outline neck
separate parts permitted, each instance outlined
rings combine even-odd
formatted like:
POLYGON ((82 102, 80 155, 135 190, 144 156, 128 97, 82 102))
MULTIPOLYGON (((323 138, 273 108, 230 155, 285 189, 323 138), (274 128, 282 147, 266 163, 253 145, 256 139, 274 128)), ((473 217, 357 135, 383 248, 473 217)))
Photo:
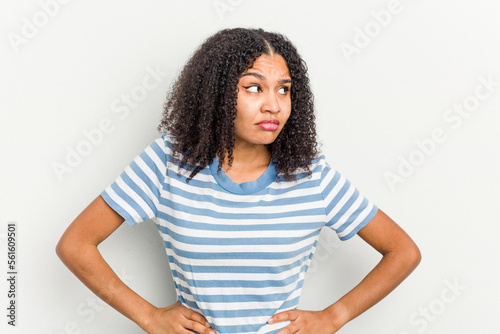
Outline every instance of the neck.
POLYGON ((265 171, 269 165, 271 159, 271 155, 266 146, 262 145, 235 145, 233 152, 233 162, 231 166, 228 165, 228 159, 226 154, 222 167, 224 171, 233 181, 237 183, 253 181, 259 178, 265 171))

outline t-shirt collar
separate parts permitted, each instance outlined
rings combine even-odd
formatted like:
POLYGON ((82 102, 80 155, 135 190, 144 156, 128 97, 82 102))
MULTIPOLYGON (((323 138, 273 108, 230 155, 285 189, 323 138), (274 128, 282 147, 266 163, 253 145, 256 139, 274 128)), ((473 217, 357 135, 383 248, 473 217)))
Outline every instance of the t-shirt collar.
POLYGON ((245 195, 246 194, 251 194, 259 192, 263 190, 276 180, 277 176, 275 164, 271 162, 266 170, 256 181, 246 182, 239 184, 232 181, 229 176, 227 176, 223 170, 218 171, 219 160, 216 156, 213 161, 209 166, 212 175, 220 186, 227 191, 232 193, 245 195))

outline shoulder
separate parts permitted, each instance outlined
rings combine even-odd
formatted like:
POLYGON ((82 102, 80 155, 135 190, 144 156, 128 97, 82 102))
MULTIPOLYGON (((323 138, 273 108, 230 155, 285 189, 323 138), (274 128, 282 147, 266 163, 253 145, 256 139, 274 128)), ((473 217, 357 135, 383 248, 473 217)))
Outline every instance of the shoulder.
POLYGON ((331 172, 332 170, 328 164, 324 155, 319 151, 312 160, 308 166, 304 167, 298 168, 294 171, 292 179, 287 179, 282 173, 278 174, 277 182, 281 182, 285 181, 304 183, 302 182, 318 181, 323 179, 327 173, 331 172))
POLYGON ((332 181, 336 182, 341 179, 343 179, 343 176, 336 169, 331 166, 327 160, 327 158, 322 152, 318 152, 316 156, 311 163, 310 170, 312 174, 312 178, 318 181, 321 188, 327 187, 332 181))
POLYGON ((309 166, 310 170, 313 175, 317 175, 321 177, 324 176, 323 174, 332 170, 326 159, 325 155, 321 152, 317 152, 316 156, 314 157, 309 166))
POLYGON ((139 169, 146 170, 150 169, 153 170, 160 170, 164 171, 168 166, 171 159, 170 157, 172 153, 172 147, 176 140, 171 136, 166 135, 162 135, 154 140, 136 157, 134 166, 139 169))
POLYGON ((174 149, 176 142, 175 137, 167 134, 162 134, 159 138, 155 139, 146 149, 146 152, 153 153, 153 152, 165 161, 169 160, 169 156, 173 155, 174 149))
POLYGON ((162 159, 168 172, 170 169, 180 176, 181 175, 187 179, 192 172, 188 165, 183 164, 182 162, 184 155, 178 151, 176 146, 178 142, 175 136, 166 134, 162 134, 153 144, 155 144, 162 149, 163 154, 162 159))
POLYGON ((162 147, 163 147, 166 153, 170 153, 173 151, 173 147, 176 143, 176 140, 174 136, 166 134, 162 134, 161 136, 154 141, 154 143, 156 143, 162 147))

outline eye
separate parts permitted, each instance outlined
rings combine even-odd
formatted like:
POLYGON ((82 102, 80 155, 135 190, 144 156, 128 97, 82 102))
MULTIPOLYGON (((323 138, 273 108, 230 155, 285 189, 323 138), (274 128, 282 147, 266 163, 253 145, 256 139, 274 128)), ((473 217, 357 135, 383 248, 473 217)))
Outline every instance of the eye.
POLYGON ((289 91, 290 90, 289 87, 285 86, 281 87, 280 87, 278 91, 279 95, 280 94, 286 95, 289 91))
POLYGON ((253 85, 251 86, 244 86, 244 88, 248 91, 252 93, 258 93, 260 91, 260 87, 257 85, 253 85))

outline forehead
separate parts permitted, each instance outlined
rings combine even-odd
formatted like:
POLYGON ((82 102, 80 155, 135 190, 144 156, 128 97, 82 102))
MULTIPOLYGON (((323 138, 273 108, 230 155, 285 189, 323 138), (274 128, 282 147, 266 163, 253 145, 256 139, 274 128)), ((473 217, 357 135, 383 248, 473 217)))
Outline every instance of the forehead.
POLYGON ((252 67, 247 69, 243 74, 247 73, 258 72, 264 74, 272 75, 281 78, 289 78, 290 76, 289 70, 286 62, 282 56, 278 54, 269 55, 263 54, 256 59, 252 67))

